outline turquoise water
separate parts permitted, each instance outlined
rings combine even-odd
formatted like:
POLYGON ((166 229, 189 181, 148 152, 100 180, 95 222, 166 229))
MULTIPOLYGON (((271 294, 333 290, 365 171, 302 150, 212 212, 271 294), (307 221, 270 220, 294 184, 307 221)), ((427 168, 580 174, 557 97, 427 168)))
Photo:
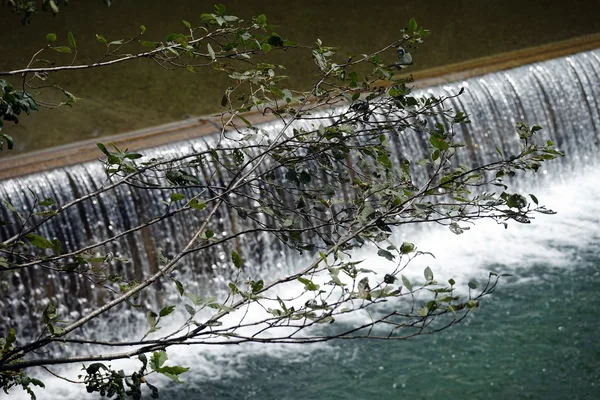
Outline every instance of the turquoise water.
POLYGON ((520 277, 532 279, 527 283, 508 283, 476 313, 463 324, 441 334, 403 342, 357 341, 333 343, 326 348, 316 348, 312 354, 274 356, 264 355, 249 357, 240 365, 221 363, 220 368, 234 368, 237 376, 209 381, 190 376, 184 386, 164 388, 167 399, 183 395, 196 399, 418 399, 597 399, 600 395, 600 349, 598 345, 598 325, 600 314, 596 306, 600 281, 598 252, 587 252, 572 269, 548 269, 542 265, 531 266, 520 273, 520 277))

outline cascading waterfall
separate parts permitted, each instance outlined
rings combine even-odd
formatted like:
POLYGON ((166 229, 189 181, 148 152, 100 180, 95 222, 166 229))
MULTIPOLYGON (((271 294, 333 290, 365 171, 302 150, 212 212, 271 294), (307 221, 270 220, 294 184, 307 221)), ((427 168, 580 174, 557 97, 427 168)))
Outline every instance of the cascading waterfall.
MULTIPOLYGON (((547 61, 424 90, 420 94, 442 96, 456 94, 462 86, 466 89, 463 95, 450 100, 451 108, 467 113, 472 123, 459 128, 459 140, 468 144, 470 149, 460 152, 457 158, 460 163, 471 165, 489 162, 496 158, 496 145, 506 154, 516 153, 518 144, 513 128, 518 121, 544 126, 544 137, 552 138, 567 156, 565 161, 555 161, 538 173, 551 175, 578 168, 594 156, 600 148, 600 51, 596 50, 547 61)), ((155 192, 122 186, 69 209, 49 224, 44 225, 38 233, 47 238, 57 237, 63 244, 63 249, 78 248, 101 240, 146 221, 165 205, 159 202, 166 199, 155 192)), ((108 300, 99 296, 92 283, 67 276, 49 276, 38 266, 2 277, 6 281, 0 302, 0 334, 4 334, 10 326, 24 332, 39 319, 50 298, 60 306, 59 313, 69 311, 69 319, 75 319, 108 300)), ((0 198, 23 210, 32 209, 30 189, 41 198, 49 197, 62 204, 96 189, 106 180, 106 175, 99 161, 4 181, 0 188, 0 198)), ((114 272, 131 277, 143 277, 155 272, 158 266, 157 249, 161 248, 165 254, 174 254, 184 246, 192 234, 196 219, 187 212, 111 243, 105 251, 130 259, 130 263, 119 263, 121 270, 114 272)), ((186 281, 209 287, 209 282, 226 281, 228 272, 226 250, 218 249, 209 254, 199 253, 190 255, 178 273, 186 274, 186 281)), ((242 242, 244 254, 251 255, 247 263, 257 269, 268 269, 287 264, 289 254, 283 245, 264 234, 242 242)), ((420 136, 406 132, 392 139, 395 158, 417 160, 427 157, 427 145, 420 136)), ((142 152, 150 157, 177 157, 210 147, 217 138, 206 137, 183 143, 178 143, 142 152)), ((217 237, 243 226, 244 221, 224 209, 216 216, 217 225, 212 227, 217 237)), ((137 333, 138 327, 129 313, 117 313, 113 322, 132 331, 110 332, 112 336, 122 337, 137 333)), ((145 299, 148 304, 165 303, 161 296, 172 296, 168 290, 157 290, 152 298, 145 299)), ((3 240, 17 233, 12 226, 2 226, 0 236, 3 240)), ((266 131, 276 131, 281 125, 275 123, 260 127, 266 131)), ((0 219, 7 220, 12 218, 4 207, 0 219)), ((29 331, 33 338, 41 332, 29 331)))

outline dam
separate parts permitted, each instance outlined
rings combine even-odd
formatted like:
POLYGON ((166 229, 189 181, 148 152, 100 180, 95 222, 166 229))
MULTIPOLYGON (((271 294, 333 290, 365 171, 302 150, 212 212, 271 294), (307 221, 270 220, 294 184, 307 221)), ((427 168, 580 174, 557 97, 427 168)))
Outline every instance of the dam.
MULTIPOLYGON (((599 198, 596 154, 600 148, 600 50, 591 50, 420 89, 423 95, 445 96, 455 94, 465 87, 464 94, 452 100, 452 107, 468 114, 472 123, 463 127, 458 134, 471 148, 460 161, 469 165, 485 163, 494 158, 497 147, 509 155, 517 146, 514 124, 521 121, 542 126, 544 138, 552 139, 566 156, 516 183, 523 187, 546 186, 548 199, 558 211, 557 221, 541 219, 544 228, 555 222, 559 231, 523 233, 528 227, 509 228, 509 235, 484 225, 480 238, 467 236, 475 250, 459 246, 442 252, 453 266, 451 274, 480 275, 486 270, 502 268, 516 276, 491 305, 495 318, 484 319, 477 314, 466 322, 466 332, 456 332, 441 337, 436 362, 423 363, 424 354, 410 350, 405 342, 391 345, 398 352, 391 356, 385 344, 366 342, 353 348, 347 343, 308 347, 300 350, 278 349, 282 356, 274 356, 251 345, 238 353, 206 349, 196 354, 179 354, 186 362, 207 365, 204 375, 189 379, 193 384, 180 388, 167 387, 177 393, 232 394, 269 392, 284 384, 286 373, 309 379, 315 374, 334 369, 331 379, 344 380, 347 366, 367 361, 382 372, 356 376, 351 384, 372 392, 381 384, 401 394, 413 396, 488 390, 500 397, 508 392, 507 387, 527 394, 569 393, 567 387, 554 380, 554 386, 529 388, 521 375, 560 376, 579 386, 584 399, 597 392, 591 383, 597 380, 597 346, 594 354, 592 327, 599 321, 598 311, 578 312, 576 307, 598 301, 593 287, 598 284, 599 198), (428 390, 421 375, 408 371, 392 376, 385 373, 394 363, 410 363, 425 371, 442 374, 462 388, 461 392, 449 383, 428 390), (497 355, 482 343, 513 342, 527 354, 551 351, 557 355, 540 365, 515 355, 515 346, 500 350, 497 355), (481 370, 495 368, 493 359, 515 361, 513 370, 499 369, 498 381, 487 381, 481 370), (273 385, 260 385, 251 369, 264 369, 276 365, 279 372, 270 372, 273 385), (517 326, 509 326, 519 298, 527 298, 534 309, 515 318, 517 326), (461 375, 471 354, 477 354, 483 364, 471 376, 461 375), (478 333, 482 323, 495 328, 486 334, 478 333), (559 281, 571 281, 570 289, 561 290, 559 281), (525 348, 528 334, 538 341, 525 348), (226 384, 239 379, 243 384, 234 388, 226 384), (512 261, 502 257, 508 252, 516 258, 512 261), (545 308, 553 311, 541 318, 545 308), (462 348, 453 345, 457 342, 466 343, 462 348), (568 331, 573 336, 561 339, 568 331), (527 325, 532 320, 540 325, 527 325), (514 333, 523 328, 527 333, 514 333), (561 208, 568 210, 561 217, 561 208)), ((151 211, 163 208, 162 198, 132 187, 119 187, 70 208, 53 223, 42 226, 39 235, 58 238, 67 246, 81 248, 152 219, 151 211)), ((34 266, 13 275, 10 290, 2 292, 0 318, 22 329, 44 310, 48 296, 65 309, 59 310, 74 320, 105 300, 86 282, 57 274, 48 279, 46 272, 34 266)), ((30 189, 40 198, 52 198, 60 205, 99 189, 107 177, 103 167, 97 160, 3 180, 0 197, 19 209, 31 208, 32 204, 21 203, 30 189)), ((131 259, 131 264, 121 264, 120 275, 144 276, 158 269, 159 251, 167 255, 179 250, 189 234, 190 215, 181 214, 111 243, 107 251, 119 258, 131 259)), ((252 255, 246 262, 258 272, 290 271, 298 257, 267 235, 258 235, 240 243, 242 253, 252 255)), ((193 254, 179 272, 202 289, 223 285, 230 275, 227 247, 208 254, 193 254)), ((179 157, 214 146, 215 137, 209 135, 142 151, 149 157, 179 157)), ((97 322, 93 329, 108 329, 116 339, 138 335, 141 322, 125 311, 104 322, 97 322), (127 327, 114 331, 113 326, 127 327)), ((427 149, 421 141, 409 136, 393 139, 393 152, 397 159, 426 157, 427 149)), ((224 212, 216 216, 215 237, 240 229, 246 223, 235 214, 224 212)), ((421 239, 420 248, 434 247, 435 240, 452 240, 436 230, 412 234, 421 239)), ((175 295, 174 288, 159 287, 154 296, 144 299, 149 304, 159 304, 175 295)), ((336 398, 334 393, 315 388, 310 397, 336 398)), ((2 239, 18 234, 8 226, 0 227, 2 239)), ((267 122, 257 126, 266 131, 277 130, 277 122, 267 122)), ((60 386, 51 385, 56 394, 67 395, 60 386)), ((10 210, 3 209, 2 220, 11 219, 10 210)), ((416 345, 426 346, 423 338, 416 345)))

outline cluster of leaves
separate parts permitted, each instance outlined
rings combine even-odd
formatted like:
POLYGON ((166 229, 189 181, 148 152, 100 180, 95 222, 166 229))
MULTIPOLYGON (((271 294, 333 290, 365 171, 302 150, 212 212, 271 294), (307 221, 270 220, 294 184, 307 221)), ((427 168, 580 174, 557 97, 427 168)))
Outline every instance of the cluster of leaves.
POLYGON ((91 364, 81 369, 85 371, 85 375, 80 375, 79 379, 83 379, 88 393, 98 392, 103 397, 113 398, 114 397, 120 400, 125 400, 128 396, 134 400, 138 400, 142 399, 142 385, 145 385, 151 392, 150 397, 154 399, 159 399, 159 389, 148 382, 148 376, 154 373, 158 373, 168 377, 177 383, 182 383, 179 376, 190 369, 186 367, 174 366, 168 366, 164 365, 168 358, 166 351, 160 350, 153 353, 149 361, 145 354, 141 354, 138 358, 142 364, 141 368, 137 371, 127 376, 123 370, 116 371, 110 366, 100 362, 91 364))
MULTIPOLYGON (((1 0, 0 5, 10 7, 13 12, 21 16, 21 23, 25 25, 30 23, 33 16, 39 12, 40 10, 44 12, 50 12, 54 15, 58 14, 60 10, 60 7, 68 5, 69 0, 1 0)), ((109 7, 113 0, 102 0, 109 7)))
MULTIPOLYGON (((38 110, 38 106, 34 98, 29 94, 24 91, 15 90, 11 84, 0 78, 0 131, 3 127, 3 121, 10 121, 16 123, 20 122, 18 116, 22 113, 29 115, 32 110, 38 110)), ((12 149, 14 144, 13 138, 6 134, 2 134, 0 141, 0 150, 2 150, 5 143, 8 149, 12 149)))
MULTIPOLYGON (((414 258, 427 255, 410 242, 395 243, 392 228, 429 223, 443 224, 459 235, 474 221, 486 218, 505 225, 510 221, 529 223, 533 212, 549 213, 534 196, 510 192, 504 178, 522 171, 537 172, 541 163, 562 155, 550 140, 537 145, 538 126, 517 125, 520 141, 516 153, 507 156, 498 148, 499 159, 484 165, 460 165, 455 155, 464 150, 456 128, 470 122, 464 112, 447 108, 448 98, 414 94, 402 70, 413 61, 408 51, 430 33, 411 19, 398 40, 370 54, 340 58, 335 48, 318 41, 309 51, 321 76, 310 90, 296 93, 285 87, 280 65, 254 61, 255 57, 278 49, 303 48, 278 36, 262 14, 248 22, 226 14, 223 5, 217 5, 212 13, 203 14, 198 28, 183 20, 187 32, 170 34, 160 43, 139 40, 146 27, 130 41, 111 41, 97 35, 111 61, 98 61, 96 67, 145 56, 164 66, 194 69, 205 64, 226 73, 233 82, 223 95, 223 130, 213 145, 185 155, 169 158, 149 158, 140 153, 100 144, 108 180, 99 189, 55 208, 52 199, 36 199, 27 214, 5 202, 16 219, 17 232, 0 245, 6 256, 0 262, 5 273, 39 266, 51 274, 70 274, 83 285, 94 284, 94 290, 105 289, 111 298, 75 321, 59 321, 58 304, 50 303, 43 314, 43 334, 16 347, 12 345, 0 356, 0 371, 19 373, 27 367, 52 365, 54 356, 26 357, 55 342, 66 343, 75 348, 91 343, 129 349, 76 359, 93 362, 82 376, 89 391, 108 396, 139 398, 143 382, 158 397, 158 390, 146 381, 149 353, 151 370, 176 380, 187 368, 165 366, 165 347, 185 343, 237 344, 255 341, 265 343, 302 343, 361 337, 402 339, 443 330, 463 319, 486 296, 494 292, 501 275, 491 274, 485 286, 470 280, 468 296, 459 295, 453 278, 440 285, 429 266, 423 272, 424 282, 411 282, 404 272, 414 258), (118 187, 153 192, 165 207, 157 207, 148 219, 77 249, 41 234, 40 229, 70 208, 112 192, 118 187), (109 243, 171 218, 183 218, 194 230, 176 253, 167 256, 157 248, 157 271, 139 277, 116 274, 113 265, 123 261, 103 249, 109 243), (293 251, 303 252, 314 258, 301 269, 281 277, 247 269, 249 256, 239 242, 261 233, 269 234, 293 251), (149 329, 137 342, 117 342, 77 337, 76 331, 114 307, 127 305, 145 316, 149 329), (178 279, 174 274, 183 259, 202 258, 203 262, 213 251, 230 254, 230 268, 224 295, 218 298, 197 295, 193 282, 178 279), (187 317, 180 327, 161 336, 161 323, 173 315, 179 304, 142 304, 134 300, 160 280, 174 283, 187 317), (312 328, 319 324, 332 323, 345 314, 369 309, 370 322, 332 332, 312 328), (382 277, 360 266, 362 260, 354 260, 355 250, 372 245, 388 267, 382 277), (249 109, 275 115, 282 123, 274 133, 256 127, 242 114, 249 109), (394 143, 411 135, 426 144, 422 160, 411 154, 394 155, 394 143), (265 316, 250 322, 242 315, 237 323, 226 325, 222 318, 253 304, 265 310, 265 316), (99 362, 139 356, 143 368, 130 375, 99 362), (293 280, 301 284, 302 293, 283 299, 270 290, 293 280), (219 213, 223 209, 235 217, 237 225, 219 235, 219 213), (119 53, 122 46, 136 43, 151 49, 135 55, 119 53), (383 335, 374 333, 374 328, 386 329, 383 335)), ((52 72, 52 67, 19 71, 26 75, 52 72)), ((75 38, 70 34, 68 49, 76 50, 75 38)), ((57 37, 46 37, 51 48, 57 37)))
MULTIPOLYGON (((44 389, 45 386, 43 382, 35 378, 29 377, 24 370, 12 371, 0 371, 0 388, 8 395, 9 390, 15 387, 19 387, 27 393, 34 400, 36 399, 35 393, 32 389, 33 385, 44 389)), ((14 349, 17 338, 15 330, 11 328, 5 338, 0 338, 0 358, 14 349)))

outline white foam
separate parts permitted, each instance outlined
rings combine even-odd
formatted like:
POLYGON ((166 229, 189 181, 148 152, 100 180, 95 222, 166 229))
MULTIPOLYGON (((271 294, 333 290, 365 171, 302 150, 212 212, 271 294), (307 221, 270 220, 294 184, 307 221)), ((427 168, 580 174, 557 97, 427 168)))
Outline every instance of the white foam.
MULTIPOLYGON (((430 266, 439 282, 454 277, 459 287, 472 278, 485 279, 491 268, 500 273, 508 272, 519 276, 519 271, 535 263, 550 268, 563 268, 573 265, 579 251, 600 244, 600 176, 592 169, 535 192, 540 202, 557 211, 557 215, 538 215, 532 224, 525 225, 512 223, 507 230, 491 221, 481 221, 462 235, 454 235, 446 228, 438 227, 428 230, 413 229, 397 232, 394 236, 398 243, 404 240, 415 243, 420 250, 434 253, 436 258, 422 256, 414 260, 402 273, 415 282, 423 280, 423 267, 430 266)), ((289 362, 303 362, 317 349, 324 350, 328 345, 268 345, 252 343, 239 346, 205 345, 195 346, 183 346, 168 349, 169 356, 180 365, 192 367, 193 378, 187 380, 196 382, 206 379, 218 379, 237 376, 246 364, 246 359, 259 354, 285 358, 289 362)), ((36 390, 39 399, 65 398, 81 399, 98 397, 86 393, 83 385, 73 385, 55 378, 45 373, 36 373, 46 384, 46 390, 36 390)), ((373 248, 356 252, 354 259, 366 259, 360 266, 376 271, 378 280, 395 267, 393 263, 375 255, 373 248)), ((289 298, 301 294, 303 285, 291 281, 269 294, 289 298)), ((265 316, 266 312, 261 307, 251 306, 247 311, 246 321, 257 320, 265 316)), ((138 369, 140 364, 137 360, 119 360, 110 364, 130 371, 138 369)), ((80 366, 59 369, 62 374, 74 380, 80 372, 80 366)), ((344 324, 365 322, 366 314, 357 314, 343 319, 344 324)), ((10 399, 26 399, 25 393, 13 388, 10 399)), ((240 317, 238 313, 227 317, 224 321, 225 325, 236 323, 240 317)), ((162 386, 163 378, 152 378, 152 383, 162 386)), ((326 277, 318 277, 314 280, 323 284, 326 277)), ((306 299, 301 297, 294 302, 303 304, 306 299)), ((0 398, 9 398, 3 393, 0 398)))

